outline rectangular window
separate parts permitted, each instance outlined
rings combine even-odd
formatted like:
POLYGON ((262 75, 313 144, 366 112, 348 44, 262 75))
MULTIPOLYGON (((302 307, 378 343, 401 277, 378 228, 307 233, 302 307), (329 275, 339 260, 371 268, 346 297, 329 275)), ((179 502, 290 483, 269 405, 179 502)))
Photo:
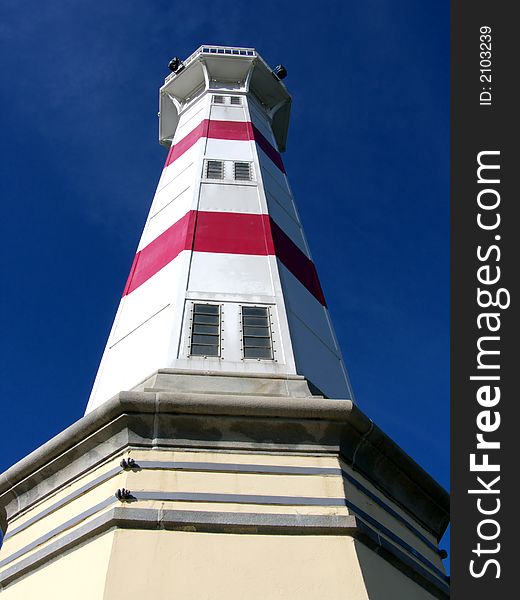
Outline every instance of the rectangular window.
POLYGON ((213 103, 216 104, 224 104, 225 102, 225 97, 221 95, 213 95, 213 103))
POLYGON ((243 348, 244 358, 273 359, 271 331, 268 307, 250 307, 242 306, 242 328, 243 348))
POLYGON ((234 162, 234 176, 235 180, 250 181, 252 177, 251 176, 251 163, 247 162, 234 162))
POLYGON ((209 304, 193 304, 193 310, 191 336, 190 355, 201 356, 220 356, 220 306, 209 304))
POLYGON ((223 161, 217 160, 207 160, 206 165, 206 179, 223 179, 224 175, 224 165, 223 161))
POLYGON ((241 97, 239 96, 232 96, 231 95, 230 100, 231 105, 238 106, 242 105, 241 104, 241 97))

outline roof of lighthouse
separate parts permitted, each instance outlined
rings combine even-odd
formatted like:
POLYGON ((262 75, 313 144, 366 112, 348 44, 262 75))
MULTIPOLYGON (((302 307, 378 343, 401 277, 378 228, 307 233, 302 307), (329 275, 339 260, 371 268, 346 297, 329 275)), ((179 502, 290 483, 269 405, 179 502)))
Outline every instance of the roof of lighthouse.
POLYGON ((160 106, 160 143, 170 146, 177 123, 179 115, 185 105, 201 93, 208 90, 218 91, 251 92, 266 109, 272 120, 272 126, 279 151, 285 151, 288 129, 291 101, 291 97, 282 81, 274 74, 273 70, 253 48, 245 48, 203 45, 185 60, 180 62, 179 68, 168 76, 160 90, 161 101, 160 106))

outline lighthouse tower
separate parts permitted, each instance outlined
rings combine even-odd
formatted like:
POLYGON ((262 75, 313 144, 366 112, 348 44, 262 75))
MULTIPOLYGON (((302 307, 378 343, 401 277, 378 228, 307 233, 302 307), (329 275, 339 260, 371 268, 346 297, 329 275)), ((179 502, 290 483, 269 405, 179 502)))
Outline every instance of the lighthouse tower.
POLYGON ((185 61, 173 60, 174 70, 160 90, 160 142, 170 149, 127 282, 87 408, 88 413, 120 391, 132 389, 160 369, 165 380, 165 370, 241 375, 253 374, 281 378, 303 375, 319 394, 334 398, 352 399, 352 395, 319 280, 304 235, 280 154, 286 144, 291 98, 278 74, 264 62, 254 49, 203 46, 185 61))
POLYGON ((416 600, 448 597, 448 587, 438 543, 448 523, 448 494, 356 406, 320 284, 300 222, 280 153, 286 148, 291 98, 284 84, 285 68, 270 68, 255 49, 204 45, 185 60, 174 59, 160 92, 159 137, 168 154, 107 343, 84 417, 0 476, 0 524, 5 534, 0 556, 0 589, 7 600, 41 597, 110 600, 142 598, 197 600, 243 599, 416 600))

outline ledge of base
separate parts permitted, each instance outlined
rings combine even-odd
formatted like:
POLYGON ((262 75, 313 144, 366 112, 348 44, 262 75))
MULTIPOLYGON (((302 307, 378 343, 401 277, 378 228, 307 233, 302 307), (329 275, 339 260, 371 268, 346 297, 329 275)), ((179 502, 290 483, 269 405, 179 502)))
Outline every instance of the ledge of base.
POLYGON ((302 376, 294 375, 275 375, 262 373, 254 374, 225 372, 189 371, 178 369, 160 369, 132 389, 132 391, 159 391, 179 393, 216 394, 232 395, 265 396, 304 398, 315 396, 323 397, 322 393, 302 376))
POLYGON ((449 521, 449 500, 447 492, 349 400, 332 400, 309 395, 305 397, 207 393, 144 392, 122 392, 82 418, 22 460, 0 476, 0 523, 5 529, 7 519, 37 497, 71 480, 127 447, 209 448, 222 450, 291 453, 323 453, 339 455, 440 539, 449 521))
POLYGON ((323 536, 350 536, 374 551, 437 598, 444 600, 450 596, 446 578, 431 572, 381 537, 372 529, 353 515, 342 516, 336 515, 321 516, 313 515, 238 513, 175 510, 124 508, 117 507, 106 512, 12 566, 0 572, 0 590, 64 553, 73 549, 114 528, 140 530, 184 531, 192 533, 207 532, 233 534, 323 536))

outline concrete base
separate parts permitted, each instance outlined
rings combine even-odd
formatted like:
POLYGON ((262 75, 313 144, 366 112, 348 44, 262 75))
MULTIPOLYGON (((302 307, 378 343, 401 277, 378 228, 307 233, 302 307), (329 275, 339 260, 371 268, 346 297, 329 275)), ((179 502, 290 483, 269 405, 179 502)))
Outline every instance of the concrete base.
POLYGON ((348 400, 330 400, 313 396, 304 378, 235 377, 160 371, 141 384, 142 390, 122 393, 83 418, 0 476, 0 516, 6 536, 0 556, 0 585, 6 600, 37 597, 69 598, 130 599, 152 594, 156 598, 211 599, 245 598, 410 599, 447 598, 448 588, 437 544, 448 522, 447 493, 348 400))
POLYGON ((132 391, 154 391, 182 393, 239 395, 248 396, 264 396, 305 398, 313 396, 323 397, 322 393, 302 376, 296 375, 286 375, 282 376, 261 374, 243 374, 220 372, 206 372, 186 371, 175 369, 161 369, 135 387, 132 391))

